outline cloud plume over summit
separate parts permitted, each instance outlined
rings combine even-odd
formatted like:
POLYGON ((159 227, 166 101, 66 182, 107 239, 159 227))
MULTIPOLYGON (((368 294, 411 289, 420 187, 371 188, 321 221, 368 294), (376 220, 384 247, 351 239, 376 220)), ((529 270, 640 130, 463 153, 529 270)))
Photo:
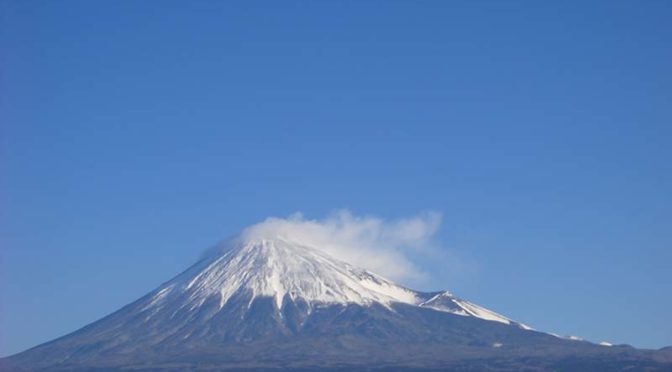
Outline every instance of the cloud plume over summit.
POLYGON ((322 219, 307 219, 300 213, 296 213, 286 218, 271 217, 244 230, 239 237, 245 240, 251 240, 281 238, 320 249, 334 257, 357 266, 363 267, 392 279, 401 281, 421 279, 425 274, 413 263, 411 256, 426 251, 441 223, 441 214, 434 212, 426 212, 413 217, 394 220, 387 220, 370 216, 357 216, 346 210, 339 210, 322 219))

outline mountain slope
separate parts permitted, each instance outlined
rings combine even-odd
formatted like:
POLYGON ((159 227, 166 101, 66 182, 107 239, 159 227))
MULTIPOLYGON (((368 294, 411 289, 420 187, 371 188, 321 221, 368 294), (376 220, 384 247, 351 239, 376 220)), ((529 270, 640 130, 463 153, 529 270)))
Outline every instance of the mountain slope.
POLYGON ((234 239, 212 251, 193 266, 142 298, 114 313, 73 333, 6 359, 2 365, 9 370, 89 370, 93 368, 116 370, 124 368, 166 370, 240 368, 271 368, 279 365, 288 368, 364 368, 390 366, 412 368, 515 368, 532 363, 543 368, 564 363, 612 363, 635 367, 664 365, 667 359, 655 360, 656 354, 625 347, 606 347, 584 342, 567 340, 532 330, 527 326, 445 292, 425 293, 407 289, 370 272, 335 259, 316 249, 279 238, 251 240, 234 239))

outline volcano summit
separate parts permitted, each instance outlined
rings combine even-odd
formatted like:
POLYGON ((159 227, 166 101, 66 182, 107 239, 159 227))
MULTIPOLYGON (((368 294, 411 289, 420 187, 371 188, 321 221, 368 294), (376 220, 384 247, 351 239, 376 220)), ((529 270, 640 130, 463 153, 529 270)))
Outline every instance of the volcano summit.
POLYGON ((2 360, 0 369, 9 371, 170 370, 275 369, 394 369, 515 370, 525 367, 534 370, 556 369, 579 370, 659 369, 672 368, 670 352, 637 350, 628 346, 606 346, 562 338, 541 332, 446 292, 419 292, 398 285, 374 273, 334 258, 318 248, 280 237, 260 239, 234 238, 211 250, 194 265, 145 296, 104 318, 68 335, 2 360))

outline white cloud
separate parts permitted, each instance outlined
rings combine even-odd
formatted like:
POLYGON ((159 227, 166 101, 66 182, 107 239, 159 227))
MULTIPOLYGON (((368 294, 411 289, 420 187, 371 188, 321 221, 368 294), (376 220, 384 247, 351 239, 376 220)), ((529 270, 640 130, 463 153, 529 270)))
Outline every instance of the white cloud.
POLYGON ((418 281, 426 275, 413 262, 411 257, 418 254, 431 254, 432 239, 441 224, 441 214, 434 212, 427 212, 414 217, 390 221, 375 217, 359 217, 346 210, 340 210, 321 220, 305 219, 302 214, 297 213, 287 218, 269 218, 262 222, 246 228, 240 236, 244 239, 270 239, 278 237, 320 249, 339 259, 364 268, 397 281, 418 281))

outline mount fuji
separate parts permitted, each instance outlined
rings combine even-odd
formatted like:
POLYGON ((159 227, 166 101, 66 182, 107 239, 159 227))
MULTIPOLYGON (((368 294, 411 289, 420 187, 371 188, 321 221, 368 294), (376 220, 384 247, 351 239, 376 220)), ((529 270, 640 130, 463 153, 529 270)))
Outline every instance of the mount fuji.
POLYGON ((304 370, 426 370, 431 369, 446 370, 672 370, 672 351, 637 350, 626 345, 608 346, 543 333, 447 292, 419 292, 398 285, 374 273, 334 258, 320 249, 280 237, 250 239, 232 238, 211 250, 191 267, 138 300, 79 330, 0 361, 0 370, 13 371, 166 371, 265 370, 283 369, 304 370))

